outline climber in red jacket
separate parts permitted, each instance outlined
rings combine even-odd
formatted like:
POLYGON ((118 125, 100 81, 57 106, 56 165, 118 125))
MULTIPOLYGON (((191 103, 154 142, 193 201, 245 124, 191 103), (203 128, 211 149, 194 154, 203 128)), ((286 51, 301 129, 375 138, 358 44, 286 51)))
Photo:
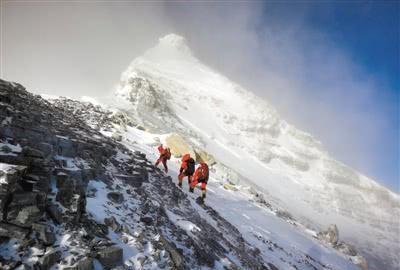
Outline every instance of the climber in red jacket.
POLYGON ((161 161, 163 165, 166 173, 168 172, 167 161, 168 160, 170 159, 171 155, 170 148, 163 148, 163 147, 161 144, 158 148, 159 154, 160 152, 160 156, 157 160, 155 164, 155 166, 159 166, 158 165, 161 161))
POLYGON ((178 177, 179 183, 178 181, 178 186, 182 188, 182 184, 183 178, 187 176, 189 185, 192 179, 191 179, 193 174, 195 170, 195 163, 194 159, 190 157, 190 154, 185 154, 182 158, 182 165, 181 163, 180 173, 178 177))
POLYGON ((194 190, 195 186, 199 183, 201 183, 202 197, 202 199, 205 199, 206 195, 206 186, 208 181, 209 175, 209 168, 207 164, 203 162, 202 162, 198 168, 196 170, 193 176, 192 180, 190 184, 190 192, 194 192, 194 190))

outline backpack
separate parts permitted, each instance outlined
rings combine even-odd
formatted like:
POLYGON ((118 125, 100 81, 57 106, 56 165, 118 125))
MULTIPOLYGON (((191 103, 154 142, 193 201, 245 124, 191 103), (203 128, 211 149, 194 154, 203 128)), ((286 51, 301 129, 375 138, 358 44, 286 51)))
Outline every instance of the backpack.
POLYGON ((166 149, 165 151, 165 155, 168 161, 171 157, 171 153, 169 149, 166 149))
POLYGON ((209 168, 207 164, 206 163, 202 163, 201 165, 202 171, 202 177, 207 183, 207 181, 209 177, 209 168))
POLYGON ((187 154, 183 155, 183 156, 181 160, 183 162, 185 162, 189 160, 190 158, 190 154, 187 154))
POLYGON ((189 158, 186 162, 187 163, 187 167, 185 172, 190 175, 192 175, 194 173, 195 169, 195 162, 193 158, 189 158))

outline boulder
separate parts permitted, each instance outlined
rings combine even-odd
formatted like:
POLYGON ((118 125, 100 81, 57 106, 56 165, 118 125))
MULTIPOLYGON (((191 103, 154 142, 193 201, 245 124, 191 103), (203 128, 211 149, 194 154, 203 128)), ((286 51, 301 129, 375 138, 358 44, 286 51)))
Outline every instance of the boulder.
POLYGON ((108 198, 115 203, 120 204, 124 201, 124 197, 123 194, 122 194, 118 192, 109 192, 107 195, 108 198))
POLYGON ((49 231, 46 229, 46 225, 42 224, 33 224, 32 227, 33 231, 34 231, 37 233, 38 239, 42 241, 44 245, 49 246, 55 243, 56 239, 55 235, 53 232, 49 231))
POLYGON ((337 226, 335 224, 331 224, 326 231, 322 231, 317 234, 317 237, 321 240, 325 242, 334 246, 336 246, 338 242, 339 238, 339 234, 337 226))
POLYGON ((179 253, 177 249, 174 245, 169 243, 161 234, 160 236, 160 241, 164 247, 165 249, 169 254, 170 255, 174 265, 174 269, 184 269, 184 261, 183 256, 179 253))
POLYGON ((39 262, 40 268, 42 270, 47 270, 49 269, 55 264, 59 261, 61 260, 62 253, 60 251, 51 249, 52 250, 47 251, 44 256, 40 258, 38 262, 39 262))
POLYGON ((111 268, 116 267, 122 265, 123 261, 123 250, 119 247, 114 246, 110 246, 98 251, 97 256, 98 259, 102 265, 106 268, 111 268))
POLYGON ((82 259, 77 263, 76 268, 78 270, 93 270, 94 268, 93 263, 93 259, 91 258, 84 258, 82 259))
POLYGON ((0 181, 2 185, 8 185, 9 187, 15 184, 21 177, 25 172, 27 168, 26 166, 14 165, 9 164, 0 162, 0 173, 1 171, 0 177, 0 181))
POLYGON ((61 224, 62 222, 62 213, 58 206, 50 202, 46 205, 46 211, 50 217, 51 217, 56 224, 61 224))
POLYGON ((125 224, 123 224, 121 229, 123 233, 130 234, 131 234, 129 227, 125 224))
POLYGON ((117 221, 114 216, 110 216, 112 217, 106 218, 104 220, 104 224, 112 228, 112 230, 116 232, 121 230, 122 229, 120 224, 117 221))
POLYGON ((17 216, 16 219, 11 221, 11 222, 21 226, 28 227, 32 226, 32 224, 40 219, 42 215, 42 213, 38 207, 36 206, 28 206, 23 208, 19 211, 17 216))
POLYGON ((191 157, 196 158, 196 154, 193 148, 187 143, 183 137, 178 134, 174 133, 173 133, 166 138, 166 143, 167 147, 169 147, 171 151, 171 154, 175 157, 180 157, 187 153, 189 153, 191 157))
POLYGON ((145 217, 141 217, 140 220, 142 222, 146 225, 149 226, 153 224, 153 218, 152 218, 148 216, 143 216, 145 217))

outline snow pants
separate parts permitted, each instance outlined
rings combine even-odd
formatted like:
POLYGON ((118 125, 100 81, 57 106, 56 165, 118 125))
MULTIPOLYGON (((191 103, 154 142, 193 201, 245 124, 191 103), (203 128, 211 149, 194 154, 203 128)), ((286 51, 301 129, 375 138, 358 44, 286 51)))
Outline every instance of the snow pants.
POLYGON ((193 190, 198 183, 201 183, 201 186, 203 200, 206 196, 206 191, 207 181, 203 180, 199 179, 201 180, 193 179, 193 181, 191 181, 190 186, 190 187, 193 193, 193 190))

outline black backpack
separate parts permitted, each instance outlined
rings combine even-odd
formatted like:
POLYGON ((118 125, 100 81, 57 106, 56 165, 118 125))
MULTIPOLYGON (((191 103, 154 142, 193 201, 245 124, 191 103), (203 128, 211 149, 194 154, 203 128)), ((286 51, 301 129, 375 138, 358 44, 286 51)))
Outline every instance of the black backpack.
POLYGON ((186 172, 188 175, 192 175, 194 173, 195 169, 195 162, 193 158, 189 158, 187 161, 187 167, 186 172))

